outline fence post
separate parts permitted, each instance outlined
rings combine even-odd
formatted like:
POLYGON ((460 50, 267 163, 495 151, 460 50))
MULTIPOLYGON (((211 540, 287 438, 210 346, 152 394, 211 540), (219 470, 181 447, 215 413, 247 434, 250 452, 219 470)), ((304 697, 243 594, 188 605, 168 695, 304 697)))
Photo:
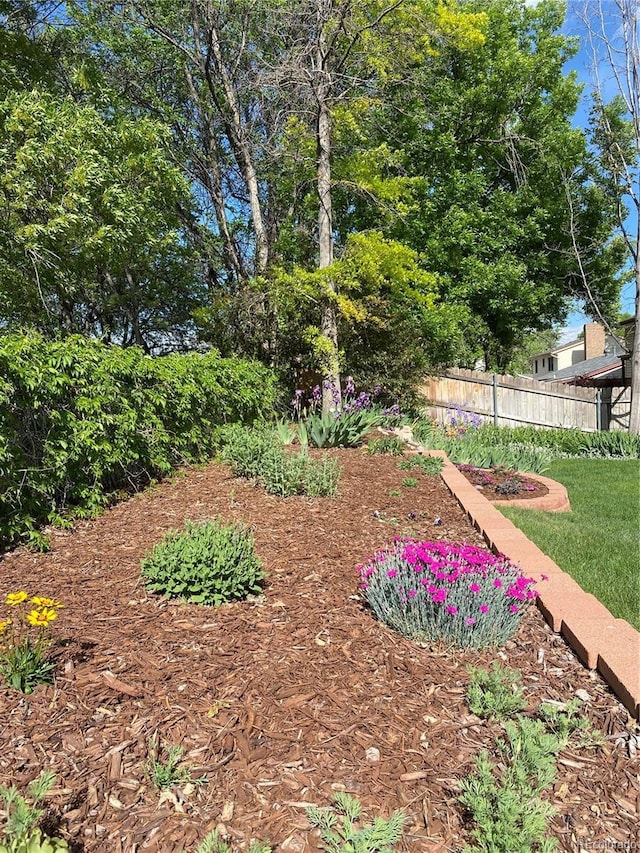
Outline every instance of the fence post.
POLYGON ((499 426, 498 425, 498 377, 494 372, 492 376, 493 394, 493 422, 495 427, 499 426))

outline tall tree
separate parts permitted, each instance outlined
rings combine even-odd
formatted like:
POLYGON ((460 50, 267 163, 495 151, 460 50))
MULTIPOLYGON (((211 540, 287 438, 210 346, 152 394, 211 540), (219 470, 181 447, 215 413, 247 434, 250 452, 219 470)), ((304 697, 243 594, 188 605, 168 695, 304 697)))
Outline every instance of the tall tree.
POLYGON ((185 345, 193 324, 191 313, 199 303, 195 258, 181 232, 177 207, 190 205, 189 189, 180 171, 168 161, 164 148, 163 129, 149 119, 133 121, 119 117, 104 118, 94 107, 35 89, 11 94, 0 104, 0 159, 4 165, 0 211, 0 315, 4 326, 34 326, 51 335, 63 330, 98 336, 105 340, 157 349, 185 345))
POLYGON ((570 125, 581 90, 573 76, 564 74, 563 66, 576 47, 560 32, 565 7, 549 0, 530 7, 519 0, 469 0, 461 8, 487 14, 486 42, 472 52, 462 52, 455 44, 443 43, 431 65, 416 69, 413 86, 398 87, 382 115, 382 134, 402 154, 401 169, 416 178, 416 205, 390 229, 393 236, 421 251, 429 268, 440 275, 444 300, 458 304, 467 314, 467 364, 482 356, 488 368, 505 368, 523 335, 561 322, 581 284, 571 240, 570 215, 579 221, 578 237, 590 279, 598 279, 605 311, 615 312, 619 288, 620 247, 609 242, 612 229, 611 211, 594 190, 585 134, 570 125), (570 175, 571 208, 562 188, 564 175, 570 175))
MULTIPOLYGON (((279 72, 282 79, 285 68, 294 102, 300 106, 299 118, 304 120, 305 112, 314 121, 312 134, 315 150, 315 189, 317 201, 317 263, 323 288, 320 295, 321 319, 316 345, 324 373, 323 408, 326 413, 333 406, 340 407, 339 334, 340 317, 339 272, 331 273, 335 259, 335 243, 340 227, 334 216, 335 182, 333 176, 333 166, 340 153, 334 141, 342 122, 354 130, 361 117, 364 103, 370 110, 377 104, 390 80, 406 80, 411 64, 420 59, 426 63, 435 38, 447 36, 463 47, 482 37, 478 29, 482 16, 457 12, 453 5, 405 0, 371 0, 365 3, 354 3, 349 0, 291 0, 279 4, 278 26, 285 33, 279 72)), ((349 176, 351 203, 354 195, 363 195, 362 173, 352 170, 349 176)), ((349 229, 343 229, 342 250, 348 246, 349 229)), ((383 150, 377 145, 377 152, 367 151, 370 159, 383 150)), ((375 194, 367 192, 368 202, 377 201, 375 194)), ((381 245, 379 255, 385 256, 389 247, 381 245)), ((377 170, 369 169, 369 177, 377 170)))
MULTIPOLYGON (((125 4, 100 1, 77 4, 76 13, 96 41, 93 56, 102 57, 104 73, 113 90, 124 91, 132 109, 163 117, 173 128, 176 152, 181 152, 189 177, 196 182, 199 196, 208 199, 215 216, 215 237, 222 247, 221 260, 228 273, 224 281, 213 281, 213 303, 238 305, 238 294, 256 315, 275 316, 265 276, 274 262, 286 266, 301 258, 287 257, 284 235, 287 224, 296 221, 306 233, 306 269, 326 271, 318 297, 321 309, 314 349, 329 383, 339 387, 339 296, 330 272, 335 258, 335 240, 340 228, 334 217, 335 182, 331 174, 336 158, 334 143, 337 123, 356 121, 350 105, 374 101, 384 79, 406 76, 405 54, 428 61, 431 42, 440 29, 462 42, 467 32, 476 32, 474 18, 432 0, 372 0, 357 4, 347 0, 243 0, 215 4, 201 0, 132 0, 125 4), (302 129, 297 139, 311 140, 312 177, 298 198, 285 198, 279 180, 290 186, 297 180, 285 167, 295 127, 302 129), (314 225, 306 219, 312 197, 315 210, 314 225)), ((270 333, 264 335, 263 357, 275 358, 276 349, 270 333)), ((358 187, 358 176, 351 176, 351 187, 358 187)), ((343 230, 342 249, 349 233, 343 230)), ((202 221, 194 229, 203 232, 202 221)))
POLYGON ((635 332, 631 358, 632 381, 631 390, 630 433, 640 434, 640 8, 635 0, 590 0, 576 10, 587 30, 593 61, 593 83, 592 138, 602 175, 601 186, 616 206, 617 224, 625 245, 635 287, 635 332))

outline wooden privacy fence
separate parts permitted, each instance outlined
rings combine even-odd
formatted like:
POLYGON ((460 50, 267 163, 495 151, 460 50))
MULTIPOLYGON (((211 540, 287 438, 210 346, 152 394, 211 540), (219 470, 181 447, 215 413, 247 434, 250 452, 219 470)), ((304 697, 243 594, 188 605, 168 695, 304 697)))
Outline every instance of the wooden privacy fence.
POLYGON ((556 382, 542 383, 538 380, 480 372, 452 367, 439 376, 427 378, 420 390, 427 400, 427 413, 442 423, 457 409, 478 414, 486 421, 507 426, 529 425, 543 427, 577 428, 586 431, 628 428, 629 388, 596 388, 572 386, 556 382))

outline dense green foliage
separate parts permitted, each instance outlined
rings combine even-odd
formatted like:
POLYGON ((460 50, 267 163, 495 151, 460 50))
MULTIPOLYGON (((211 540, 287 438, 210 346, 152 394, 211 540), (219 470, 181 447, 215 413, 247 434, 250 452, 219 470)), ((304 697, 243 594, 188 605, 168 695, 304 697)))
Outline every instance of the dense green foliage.
POLYGON ((275 432, 268 429, 250 429, 237 426, 224 430, 222 438, 221 458, 230 464, 234 474, 261 482, 267 492, 284 497, 303 494, 313 497, 335 497, 340 476, 340 468, 337 461, 325 455, 319 459, 310 457, 306 451, 291 452, 283 448, 275 432))
POLYGON ((391 235, 421 252, 428 269, 437 275, 445 301, 462 309, 464 334, 457 356, 459 363, 472 367, 479 356, 489 368, 506 366, 525 332, 549 328, 565 315, 568 295, 585 296, 571 239, 575 236, 585 272, 605 315, 616 311, 619 285, 615 277, 625 255, 621 242, 608 243, 602 240, 615 226, 615 194, 606 194, 593 182, 594 164, 588 152, 586 135, 571 123, 581 90, 574 74, 564 74, 563 65, 575 52, 577 44, 560 33, 565 7, 556 1, 524 4, 518 0, 472 0, 464 5, 465 10, 486 13, 485 44, 472 52, 446 41, 432 62, 416 68, 413 83, 394 92, 380 135, 393 141, 403 167, 397 171, 414 179, 414 206, 392 225, 391 235))
POLYGON ((558 459, 549 466, 548 476, 566 485, 571 506, 571 513, 549 513, 526 509, 500 507, 501 511, 564 570, 574 578, 584 590, 596 596, 616 618, 624 618, 640 631, 640 586, 638 582, 638 507, 640 503, 639 462, 634 460, 586 459, 558 459))
POLYGON ((126 345, 133 344, 158 351, 182 348, 193 328, 192 313, 203 301, 202 285, 198 282, 196 261, 181 232, 178 207, 189 207, 189 188, 179 169, 171 162, 165 149, 166 129, 150 119, 105 118, 96 107, 37 90, 11 93, 0 103, 0 160, 3 164, 3 203, 0 218, 0 317, 9 327, 32 326, 51 336, 63 329, 126 345))
POLYGON ((555 0, 467 0, 462 4, 407 0, 400 3, 292 0, 214 4, 202 0, 121 4, 92 0, 55 5, 36 0, 3 0, 0 4, 0 79, 6 84, 0 102, 0 151, 5 166, 0 232, 0 322, 10 329, 26 324, 49 333, 60 328, 157 351, 190 348, 206 339, 226 355, 252 356, 276 368, 289 383, 299 367, 326 370, 330 360, 365 384, 404 394, 428 367, 445 363, 512 364, 524 340, 563 321, 573 296, 584 297, 585 279, 605 316, 613 313, 620 284, 621 248, 612 237, 621 189, 602 177, 606 164, 590 154, 585 133, 571 126, 580 88, 562 69, 576 47, 562 33, 563 5, 555 0), (329 263, 319 265, 318 105, 323 104, 331 130, 326 160, 331 216, 329 263), (327 314, 335 318, 336 341, 327 337, 327 314))
POLYGON ((483 424, 474 433, 478 439, 488 445, 501 446, 519 445, 534 448, 545 448, 555 457, 567 456, 578 457, 621 458, 640 459, 640 437, 623 431, 586 432, 576 429, 542 429, 531 427, 495 427, 489 424, 483 424))
POLYGON ((4 336, 0 341, 0 492, 5 510, 0 520, 0 541, 6 543, 35 530, 41 523, 59 521, 63 515, 94 512, 108 501, 113 492, 134 489, 171 472, 179 464, 206 460, 214 450, 216 427, 226 422, 251 421, 272 412, 276 384, 271 373, 260 364, 221 358, 216 352, 151 358, 136 348, 123 349, 76 337, 50 342, 35 334, 4 336))
MULTIPOLYGON (((450 435, 443 429, 431 421, 422 419, 413 425, 414 438, 425 448, 444 450, 451 461, 456 463, 473 465, 480 468, 503 467, 520 471, 542 474, 546 471, 553 455, 547 448, 516 441, 492 441, 492 433, 482 432, 482 428, 473 428, 457 435, 450 435)), ((501 428, 496 432, 499 436, 501 428)))
POLYGON ((254 540, 250 532, 240 525, 224 525, 219 520, 199 523, 187 522, 186 531, 171 531, 140 564, 146 589, 173 598, 179 598, 194 603, 217 606, 230 601, 244 599, 250 594, 259 593, 264 575, 260 561, 254 553, 254 540))

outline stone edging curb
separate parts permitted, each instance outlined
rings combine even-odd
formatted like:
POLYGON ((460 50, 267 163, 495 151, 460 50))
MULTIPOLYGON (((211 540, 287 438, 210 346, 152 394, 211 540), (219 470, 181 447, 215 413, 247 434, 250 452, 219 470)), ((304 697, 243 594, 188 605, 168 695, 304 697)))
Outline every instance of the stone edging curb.
MULTIPOLYGON (((543 615, 554 631, 560 633, 584 665, 597 671, 631 715, 640 721, 640 633, 624 620, 615 618, 593 595, 587 593, 491 504, 457 469, 448 459, 443 450, 421 450, 427 455, 443 458, 442 479, 493 550, 503 554, 519 564, 527 575, 540 582, 537 604, 543 615)), ((532 501, 523 502, 531 508, 532 501)))

